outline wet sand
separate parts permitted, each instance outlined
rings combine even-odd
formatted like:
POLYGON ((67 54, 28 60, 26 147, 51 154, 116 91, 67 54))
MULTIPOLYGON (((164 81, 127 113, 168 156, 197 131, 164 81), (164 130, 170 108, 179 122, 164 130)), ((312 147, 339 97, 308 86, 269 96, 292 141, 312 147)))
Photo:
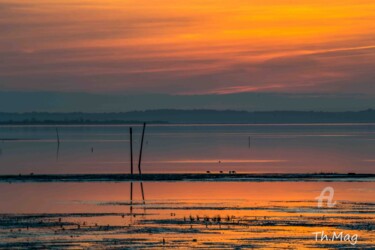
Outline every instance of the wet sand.
POLYGON ((0 216, 1 248, 5 249, 16 248, 49 248, 53 249, 66 248, 84 249, 88 247, 117 249, 126 248, 151 248, 158 249, 164 246, 168 247, 231 248, 237 247, 246 248, 323 248, 338 249, 353 247, 349 242, 315 242, 312 233, 317 231, 336 232, 344 231, 351 234, 359 234, 359 241, 355 247, 371 249, 374 245, 375 215, 375 204, 360 204, 352 203, 340 204, 339 208, 329 211, 329 215, 318 214, 313 205, 304 203, 290 206, 287 202, 281 206, 243 207, 239 208, 210 206, 200 207, 178 207, 178 202, 174 205, 158 203, 157 205, 151 204, 145 208, 136 204, 135 211, 146 209, 150 212, 116 213, 46 214, 4 214, 0 216), (164 216, 157 215, 152 212, 159 209, 175 212, 164 216), (233 210, 240 211, 252 211, 245 215, 234 215, 233 210), (204 215, 206 210, 211 210, 215 215, 204 215), (362 211, 352 211, 360 205, 362 211), (351 211, 348 215, 347 210, 351 211))
POLYGON ((354 247, 364 249, 373 249, 375 242, 375 206, 374 193, 375 187, 373 182, 359 183, 330 183, 336 190, 335 198, 336 206, 332 208, 318 208, 314 198, 327 183, 303 182, 222 183, 210 182, 154 182, 145 183, 146 199, 142 201, 138 185, 134 185, 134 194, 130 197, 129 183, 32 183, 0 184, 4 193, 0 194, 0 249, 21 249, 25 248, 44 249, 109 249, 156 249, 165 248, 230 249, 236 248, 287 249, 322 248, 327 249, 338 249, 353 248, 349 241, 315 241, 313 233, 323 231, 328 234, 343 232, 351 235, 358 234, 358 241, 354 247), (5 194, 10 190, 14 192, 12 196, 5 194))

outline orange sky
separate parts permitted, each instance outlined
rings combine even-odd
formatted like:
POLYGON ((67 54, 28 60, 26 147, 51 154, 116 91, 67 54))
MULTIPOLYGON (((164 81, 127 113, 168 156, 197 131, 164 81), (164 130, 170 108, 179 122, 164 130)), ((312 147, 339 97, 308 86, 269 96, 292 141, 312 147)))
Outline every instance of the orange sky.
POLYGON ((0 86, 0 90, 43 90, 60 91, 154 93, 185 94, 222 94, 244 92, 293 92, 365 93, 375 94, 373 85, 375 60, 375 2, 371 0, 324 1, 320 0, 311 1, 259 0, 166 1, 140 0, 135 1, 113 0, 102 1, 94 0, 0 0, 0 86))

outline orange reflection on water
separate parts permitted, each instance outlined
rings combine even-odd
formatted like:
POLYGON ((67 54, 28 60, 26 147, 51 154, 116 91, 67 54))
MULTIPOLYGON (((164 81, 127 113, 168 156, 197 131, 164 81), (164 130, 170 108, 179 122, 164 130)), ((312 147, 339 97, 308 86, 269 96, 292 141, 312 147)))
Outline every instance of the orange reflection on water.
MULTIPOLYGON (((303 182, 253 183, 200 183, 162 183, 144 183, 146 201, 143 205, 138 183, 134 183, 133 202, 130 201, 130 183, 55 183, 33 184, 0 184, 3 191, 0 195, 0 220, 6 220, 8 225, 20 221, 31 224, 33 228, 29 230, 27 239, 20 234, 15 238, 14 233, 3 227, 0 231, 10 245, 29 240, 47 241, 51 238, 57 239, 67 245, 72 244, 89 247, 117 246, 128 247, 145 247, 159 249, 163 246, 163 238, 169 247, 184 247, 189 246, 221 248, 237 246, 260 247, 264 248, 281 247, 295 248, 320 247, 324 244, 336 244, 332 242, 315 242, 313 233, 324 230, 327 234, 343 231, 347 234, 360 234, 359 247, 374 243, 373 232, 367 227, 375 222, 373 203, 375 188, 375 183, 307 183, 303 182), (314 199, 326 185, 334 187, 335 191, 334 199, 337 203, 336 207, 331 209, 319 209, 314 199), (43 227, 43 223, 57 223, 49 227, 43 227)), ((349 242, 337 243, 348 246, 349 242)))

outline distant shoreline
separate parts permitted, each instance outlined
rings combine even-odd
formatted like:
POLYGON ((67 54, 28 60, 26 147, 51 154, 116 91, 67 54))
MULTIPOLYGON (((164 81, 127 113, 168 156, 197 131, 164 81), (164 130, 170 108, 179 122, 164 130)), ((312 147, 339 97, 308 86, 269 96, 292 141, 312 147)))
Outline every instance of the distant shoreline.
MULTIPOLYGON (((82 122, 78 121, 49 121, 23 122, 13 122, 9 121, 7 122, 0 122, 0 126, 3 125, 18 125, 22 126, 23 125, 27 126, 32 125, 126 125, 139 124, 143 124, 143 121, 86 121, 82 122)), ((146 123, 151 124, 169 124, 168 122, 162 121, 149 121, 146 123)))
MULTIPOLYGON (((334 123, 330 122, 302 123, 176 123, 160 122, 162 123, 154 122, 146 122, 150 126, 156 125, 154 126, 276 126, 280 127, 285 126, 375 126, 375 122, 338 122, 334 123)), ((116 126, 142 126, 144 122, 126 122, 122 123, 0 123, 0 127, 7 127, 11 126, 18 127, 26 127, 30 126, 41 127, 51 127, 62 126, 73 127, 88 126, 86 127, 95 126, 109 126, 107 127, 116 126)))
POLYGON ((303 111, 274 111, 254 112, 230 110, 203 110, 205 109, 193 110, 162 109, 164 110, 155 110, 137 111, 113 113, 82 113, 78 112, 72 113, 55 113, 41 112, 19 113, 10 113, 0 112, 0 124, 3 125, 115 125, 138 124, 145 122, 152 124, 278 124, 285 123, 283 124, 330 123, 375 123, 375 110, 370 109, 361 111, 335 112, 303 111))
POLYGON ((356 173, 340 174, 335 173, 303 174, 251 174, 237 173, 239 174, 217 173, 187 174, 169 173, 171 174, 165 173, 161 174, 144 174, 140 175, 136 174, 133 175, 129 174, 56 174, 36 175, 32 174, 28 175, 0 175, 0 182, 4 183, 43 182, 130 182, 134 181, 137 182, 141 181, 148 182, 375 182, 375 174, 354 174, 356 173))

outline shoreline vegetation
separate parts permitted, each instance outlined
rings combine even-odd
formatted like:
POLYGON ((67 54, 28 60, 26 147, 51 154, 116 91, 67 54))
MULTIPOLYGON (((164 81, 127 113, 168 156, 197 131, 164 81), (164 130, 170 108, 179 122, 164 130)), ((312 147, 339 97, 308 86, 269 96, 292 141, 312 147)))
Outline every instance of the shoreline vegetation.
POLYGON ((237 173, 233 174, 223 173, 161 173, 136 175, 128 174, 40 174, 36 175, 32 173, 27 175, 0 175, 0 182, 52 182, 130 182, 134 181, 155 182, 197 182, 201 181, 208 182, 289 182, 375 182, 375 174, 363 174, 349 173, 345 174, 335 173, 305 173, 301 174, 291 173, 280 174, 272 173, 259 174, 237 173))
POLYGON ((41 112, 19 113, 12 113, 0 112, 0 125, 100 125, 139 124, 146 122, 149 124, 282 124, 330 123, 375 123, 375 110, 371 109, 360 111, 334 112, 302 111, 278 111, 256 112, 225 110, 180 110, 167 109, 163 110, 152 110, 114 113, 83 113, 79 112, 73 113, 55 113, 41 112))

